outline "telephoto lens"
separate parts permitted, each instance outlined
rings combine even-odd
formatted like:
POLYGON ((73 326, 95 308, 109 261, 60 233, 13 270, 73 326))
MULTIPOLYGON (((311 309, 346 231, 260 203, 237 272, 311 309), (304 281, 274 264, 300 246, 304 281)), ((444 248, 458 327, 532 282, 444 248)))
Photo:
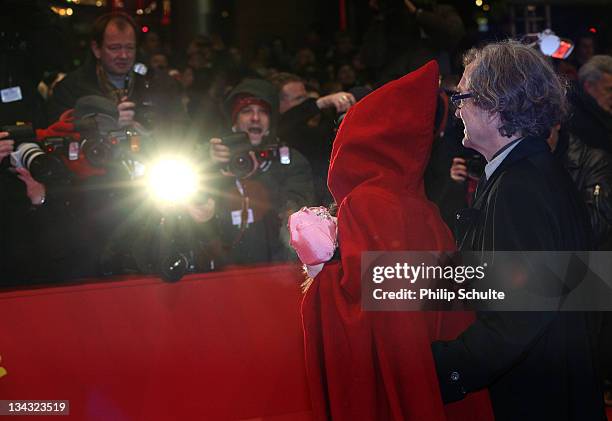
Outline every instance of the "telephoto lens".
POLYGON ((17 168, 25 168, 31 173, 33 178, 40 181, 45 181, 59 176, 64 173, 65 167, 61 159, 57 155, 45 153, 37 143, 29 142, 18 144, 16 151, 11 154, 11 164, 17 168))

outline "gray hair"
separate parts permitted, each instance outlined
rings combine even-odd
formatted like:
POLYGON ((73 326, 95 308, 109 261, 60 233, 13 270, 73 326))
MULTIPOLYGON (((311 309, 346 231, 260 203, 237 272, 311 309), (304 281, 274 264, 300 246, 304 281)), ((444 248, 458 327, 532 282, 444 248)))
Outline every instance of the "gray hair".
POLYGON ((551 127, 558 123, 567 112, 566 83, 560 79, 544 56, 532 48, 515 41, 510 40, 486 45, 482 48, 474 48, 468 51, 464 57, 464 66, 472 66, 467 88, 474 96, 475 105, 492 113, 499 113, 501 124, 498 131, 502 136, 509 137, 514 135, 529 136, 547 136, 551 127))
POLYGON ((612 74, 612 56, 606 55, 595 55, 580 68, 578 74, 579 82, 581 86, 586 82, 596 82, 600 80, 604 73, 612 74))

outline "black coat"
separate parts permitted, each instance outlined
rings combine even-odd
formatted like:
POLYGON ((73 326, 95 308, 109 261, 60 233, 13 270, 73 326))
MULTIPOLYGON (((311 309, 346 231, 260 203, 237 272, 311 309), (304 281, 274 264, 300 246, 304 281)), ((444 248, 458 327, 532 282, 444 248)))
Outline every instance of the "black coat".
MULTIPOLYGON (((169 131, 167 124, 186 124, 185 114, 180 103, 180 92, 178 84, 167 75, 150 70, 145 77, 137 73, 132 73, 134 79, 133 86, 128 99, 136 104, 135 112, 136 112, 135 120, 146 125, 151 125, 158 130, 164 128, 164 132, 169 131)), ((69 109, 74 108, 78 99, 89 95, 106 96, 98 81, 95 62, 91 58, 82 66, 69 74, 56 86, 47 106, 47 112, 50 122, 57 121, 63 112, 69 109)))
POLYGON ((572 93, 571 100, 572 107, 571 116, 568 122, 568 126, 569 130, 584 142, 588 146, 604 150, 608 153, 612 154, 612 114, 607 113, 598 105, 594 99, 587 94, 581 89, 576 88, 572 93))
MULTIPOLYGON (((448 402, 460 399, 469 392, 488 387, 497 420, 581 420, 604 420, 602 395, 593 357, 594 340, 590 317, 584 313, 526 312, 479 312, 475 322, 454 341, 433 343, 433 348, 443 399, 448 402)), ((501 164, 484 186, 480 186, 468 228, 462 242, 462 250, 512 251, 523 250, 584 250, 589 248, 588 223, 583 205, 568 174, 553 157, 547 144, 541 139, 527 138, 517 145, 501 164)))
POLYGON ((327 176, 334 135, 334 118, 327 113, 322 112, 316 105, 316 100, 309 98, 302 103, 290 109, 280 116, 278 134, 281 140, 301 152, 311 165, 313 174, 316 202, 325 204, 333 200, 327 188, 327 176), (319 116, 319 123, 313 127, 309 126, 308 120, 319 116))
POLYGON ((594 246, 598 249, 609 250, 612 246, 612 156, 603 150, 587 146, 582 140, 572 134, 567 134, 562 131, 559 135, 559 141, 553 155, 559 159, 570 175, 587 207, 593 235, 594 246))
POLYGON ((68 60, 68 49, 62 46, 67 45, 67 39, 61 28, 59 16, 52 13, 47 2, 39 0, 1 0, 0 30, 0 89, 19 87, 21 92, 22 100, 7 102, 0 101, 0 125, 13 125, 17 122, 31 122, 36 128, 47 127, 47 122, 44 99, 38 92, 38 85, 46 72, 61 71, 68 60))

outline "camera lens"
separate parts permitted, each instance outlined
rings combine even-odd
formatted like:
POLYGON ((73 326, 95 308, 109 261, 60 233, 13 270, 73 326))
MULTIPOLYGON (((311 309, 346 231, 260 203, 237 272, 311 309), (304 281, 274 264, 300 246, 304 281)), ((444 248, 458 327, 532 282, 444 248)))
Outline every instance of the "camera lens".
POLYGON ((83 144, 82 148, 85 156, 92 165, 98 167, 104 166, 110 162, 112 158, 112 151, 111 146, 104 141, 92 141, 86 140, 83 144))
POLYGON ((41 157, 45 155, 40 146, 34 143, 25 143, 19 146, 22 154, 21 157, 21 162, 23 166, 29 170, 34 162, 38 160, 41 157))
POLYGON ((38 180, 47 180, 62 173, 64 166, 60 158, 51 154, 46 154, 38 144, 34 143, 23 143, 16 148, 20 155, 20 164, 27 169, 32 175, 32 177, 38 180))
POLYGON ((160 272, 162 279, 168 282, 176 282, 180 280, 187 272, 189 265, 188 259, 185 255, 181 253, 175 252, 163 259, 161 263, 160 272))
POLYGON ((237 154, 232 157, 229 165, 229 169, 236 177, 241 178, 252 172, 255 164, 249 155, 247 151, 241 154, 237 154))

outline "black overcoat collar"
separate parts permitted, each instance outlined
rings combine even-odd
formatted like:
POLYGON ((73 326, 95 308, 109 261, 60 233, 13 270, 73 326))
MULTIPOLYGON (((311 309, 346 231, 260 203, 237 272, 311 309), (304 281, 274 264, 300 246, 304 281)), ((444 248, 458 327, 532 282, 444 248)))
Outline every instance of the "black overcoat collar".
POLYGON ((534 154, 538 154, 543 152, 550 153, 550 148, 544 139, 533 137, 527 137, 520 142, 508 155, 497 168, 487 181, 483 173, 476 191, 476 196, 473 204, 471 208, 461 210, 456 214, 455 229, 455 235, 458 241, 459 250, 463 250, 467 240, 469 242, 469 233, 478 222, 480 218, 481 210, 485 205, 486 199, 499 177, 509 168, 521 161, 526 159, 534 154))
POLYGON ((525 159, 535 154, 543 152, 550 152, 550 148, 544 139, 537 137, 527 137, 520 142, 508 155, 501 163, 491 176, 491 177, 484 182, 484 185, 480 182, 477 191, 477 195, 474 201, 473 208, 480 209, 485 197, 487 197, 490 190, 495 183, 495 182, 504 171, 516 163, 525 159))

